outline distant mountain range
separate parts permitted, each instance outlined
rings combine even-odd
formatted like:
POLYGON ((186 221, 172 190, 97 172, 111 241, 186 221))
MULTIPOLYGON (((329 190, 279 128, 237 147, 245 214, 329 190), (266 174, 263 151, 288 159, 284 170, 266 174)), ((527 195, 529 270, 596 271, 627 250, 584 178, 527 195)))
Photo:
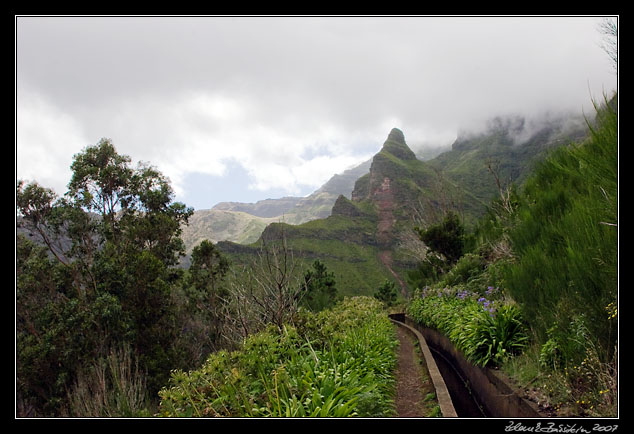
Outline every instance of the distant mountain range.
POLYGON ((320 188, 307 197, 288 197, 262 200, 255 203, 225 202, 218 203, 212 209, 195 211, 189 221, 189 225, 184 227, 182 236, 188 252, 203 240, 208 239, 214 242, 221 241, 231 241, 242 244, 248 244, 257 240, 267 225, 274 222, 283 222, 291 224, 300 224, 312 220, 328 217, 337 198, 341 195, 350 197, 356 180, 369 171, 371 161, 367 161, 340 174, 336 174, 320 188))
POLYGON ((420 161, 406 143, 403 132, 395 128, 391 130, 381 149, 370 162, 333 178, 323 187, 307 198, 288 198, 264 201, 253 204, 222 204, 210 211, 250 215, 265 227, 258 239, 254 229, 248 242, 226 240, 218 242, 218 247, 235 262, 240 262, 256 253, 260 245, 259 239, 272 241, 285 238, 289 247, 309 264, 317 258, 335 273, 340 295, 373 294, 384 279, 390 279, 399 284, 403 293, 408 294, 407 274, 420 260, 421 242, 412 234, 414 224, 428 224, 438 220, 448 208, 458 212, 466 224, 472 223, 485 212, 489 203, 499 192, 495 179, 486 167, 494 165, 499 178, 504 184, 521 182, 549 149, 585 137, 586 131, 583 123, 575 123, 572 129, 567 119, 562 118, 530 129, 521 119, 497 119, 484 132, 460 136, 449 150, 427 161, 420 161), (282 212, 283 218, 270 216, 282 212))
MULTIPOLYGON (((289 247, 309 266, 316 259, 321 260, 336 276, 338 290, 341 295, 372 295, 385 278, 397 282, 404 294, 408 294, 407 274, 420 260, 423 247, 413 231, 414 225, 425 225, 436 222, 448 210, 457 211, 467 226, 483 215, 491 201, 499 193, 497 183, 489 169, 494 166, 499 183, 520 185, 533 169, 534 165, 555 147, 583 140, 587 135, 587 126, 581 118, 550 117, 548 122, 532 125, 521 118, 495 118, 480 133, 461 134, 451 148, 426 161, 419 159, 406 143, 404 132, 396 128, 391 130, 381 149, 372 159, 333 177, 308 197, 289 197, 263 200, 253 204, 230 202, 219 203, 213 209, 195 211, 183 229, 182 238, 188 253, 204 239, 212 240, 232 262, 242 262, 256 255, 262 240, 277 240, 284 237, 289 247)), ((19 228, 18 232, 37 240, 37 235, 19 228)), ((180 265, 187 267, 190 259, 185 256, 180 265)))
MULTIPOLYGON (((454 205, 460 205, 468 220, 478 216, 497 190, 485 163, 489 161, 495 163, 503 182, 521 182, 534 158, 538 158, 545 149, 583 136, 585 132, 581 119, 560 116, 536 126, 530 124, 522 118, 493 118, 485 130, 477 134, 463 133, 450 148, 439 154, 439 148, 425 158, 430 170, 427 170, 428 186, 437 186, 440 178, 460 189, 460 193, 454 191, 454 205)), ((203 240, 208 239, 214 242, 230 241, 242 244, 255 243, 268 224, 280 222, 296 225, 313 220, 328 217, 339 195, 351 199, 356 180, 369 173, 372 159, 340 174, 336 174, 320 188, 307 197, 288 197, 262 200, 255 203, 222 202, 207 210, 196 210, 181 234, 188 252, 203 240)), ((448 200, 446 192, 438 191, 434 201, 448 200)), ((408 147, 407 158, 421 160, 408 147)))

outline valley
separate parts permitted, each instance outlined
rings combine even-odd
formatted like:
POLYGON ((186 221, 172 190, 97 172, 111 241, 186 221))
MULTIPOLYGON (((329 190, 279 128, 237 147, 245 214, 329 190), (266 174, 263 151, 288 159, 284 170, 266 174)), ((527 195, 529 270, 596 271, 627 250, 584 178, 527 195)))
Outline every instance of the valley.
POLYGON ((448 211, 457 212, 466 225, 470 225, 484 214, 491 199, 499 195, 497 181, 487 169, 487 164, 495 162, 499 179, 506 185, 523 180, 535 162, 557 143, 564 143, 585 134, 585 129, 567 127, 580 124, 564 119, 540 127, 521 145, 516 144, 513 133, 517 133, 516 123, 497 121, 491 128, 478 134, 468 134, 456 140, 451 149, 427 161, 419 160, 406 142, 404 133, 395 127, 390 131, 380 150, 371 160, 332 178, 322 187, 306 198, 267 199, 253 204, 230 202, 220 203, 210 210, 196 211, 182 232, 188 253, 201 239, 210 239, 235 262, 242 263, 257 252, 262 240, 280 240, 282 236, 296 255, 308 265, 318 258, 336 273, 341 295, 371 295, 385 279, 396 282, 402 296, 407 298, 413 288, 408 287, 408 272, 415 268, 426 248, 412 235, 415 226, 435 224, 448 211), (505 129, 505 125, 515 125, 515 131, 505 129))

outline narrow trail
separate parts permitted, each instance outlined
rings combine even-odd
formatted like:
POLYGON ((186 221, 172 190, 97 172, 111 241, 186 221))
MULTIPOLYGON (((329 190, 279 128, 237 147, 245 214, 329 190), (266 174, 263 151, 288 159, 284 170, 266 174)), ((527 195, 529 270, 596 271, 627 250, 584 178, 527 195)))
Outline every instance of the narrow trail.
POLYGON ((396 375, 397 387, 395 399, 396 417, 407 418, 414 417, 428 417, 431 410, 436 404, 435 400, 424 401, 427 395, 434 392, 434 388, 426 372, 424 365, 421 365, 421 359, 415 350, 414 340, 410 333, 401 327, 397 327, 397 333, 400 344, 399 351, 397 373, 396 375))

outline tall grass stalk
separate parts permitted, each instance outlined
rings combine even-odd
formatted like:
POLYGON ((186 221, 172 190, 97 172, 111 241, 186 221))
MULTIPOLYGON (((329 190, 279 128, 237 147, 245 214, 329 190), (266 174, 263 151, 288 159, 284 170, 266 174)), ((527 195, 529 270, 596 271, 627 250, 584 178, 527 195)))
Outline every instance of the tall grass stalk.
POLYGON ((138 363, 133 360, 131 350, 127 347, 123 347, 117 350, 112 350, 105 360, 100 360, 89 369, 85 371, 80 371, 74 384, 68 392, 68 399, 69 403, 68 416, 75 417, 128 417, 149 416, 148 403, 145 375, 139 370, 138 363))
POLYGON ((200 369, 188 372, 174 371, 169 386, 161 390, 160 416, 167 416, 306 417, 385 416, 393 411, 392 395, 396 362, 395 348, 397 341, 393 327, 382 309, 381 303, 371 297, 356 297, 342 301, 331 309, 316 313, 304 312, 296 327, 284 326, 282 330, 273 327, 247 338, 241 348, 232 352, 222 351, 211 355, 200 369))
POLYGON ((547 330, 556 324, 569 324, 576 316, 585 315, 592 338, 600 345, 603 356, 609 358, 616 341, 616 331, 605 314, 605 307, 617 301, 618 275, 618 116, 606 100, 605 106, 597 107, 596 123, 589 123, 591 134, 585 142, 559 148, 539 166, 534 176, 526 183, 509 237, 516 260, 506 271, 505 280, 512 296, 519 303, 543 343, 548 339, 547 330))

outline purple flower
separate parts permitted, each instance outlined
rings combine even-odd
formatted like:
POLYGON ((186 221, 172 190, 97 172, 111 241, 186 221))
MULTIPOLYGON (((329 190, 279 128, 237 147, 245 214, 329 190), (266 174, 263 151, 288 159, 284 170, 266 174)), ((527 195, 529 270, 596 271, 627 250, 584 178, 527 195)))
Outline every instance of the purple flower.
POLYGON ((491 303, 491 302, 484 297, 482 297, 478 299, 478 303, 482 305, 486 311, 488 309, 491 303))

